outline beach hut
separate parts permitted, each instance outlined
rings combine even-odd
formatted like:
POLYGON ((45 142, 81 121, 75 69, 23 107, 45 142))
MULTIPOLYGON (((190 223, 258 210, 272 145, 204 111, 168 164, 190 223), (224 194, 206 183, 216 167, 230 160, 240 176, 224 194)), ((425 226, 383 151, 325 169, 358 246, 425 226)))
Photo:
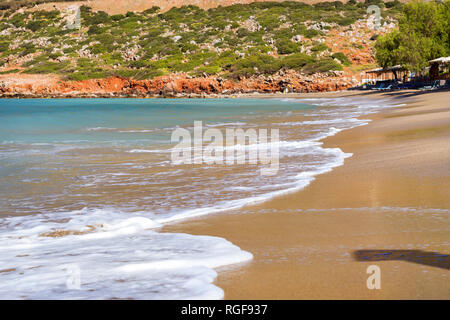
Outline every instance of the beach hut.
POLYGON ((391 80, 399 80, 401 79, 405 81, 409 74, 407 69, 400 65, 395 66, 383 68, 378 68, 366 71, 366 73, 368 76, 369 82, 373 82, 391 80))
POLYGON ((373 69, 365 71, 366 75, 362 82, 363 84, 368 83, 372 83, 377 81, 379 73, 383 68, 376 68, 374 69, 373 69))
POLYGON ((442 57, 429 61, 430 65, 429 75, 432 80, 443 80, 450 79, 450 56, 448 57, 442 57))

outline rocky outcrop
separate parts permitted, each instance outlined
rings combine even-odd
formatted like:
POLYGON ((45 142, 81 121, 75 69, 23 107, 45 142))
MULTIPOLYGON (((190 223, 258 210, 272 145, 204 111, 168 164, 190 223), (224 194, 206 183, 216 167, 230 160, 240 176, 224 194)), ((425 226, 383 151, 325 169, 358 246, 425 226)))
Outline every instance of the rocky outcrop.
POLYGON ((0 97, 82 97, 86 96, 111 97, 149 97, 160 96, 167 97, 188 96, 192 97, 218 95, 230 95, 243 93, 308 92, 318 92, 343 90, 356 85, 357 81, 337 72, 334 76, 322 74, 304 75, 292 72, 282 72, 274 76, 243 78, 238 81, 226 80, 219 77, 192 78, 186 75, 172 75, 159 77, 149 80, 136 80, 128 78, 116 77, 78 81, 52 81, 48 82, 14 81, 14 75, 9 75, 8 79, 0 78, 0 97))

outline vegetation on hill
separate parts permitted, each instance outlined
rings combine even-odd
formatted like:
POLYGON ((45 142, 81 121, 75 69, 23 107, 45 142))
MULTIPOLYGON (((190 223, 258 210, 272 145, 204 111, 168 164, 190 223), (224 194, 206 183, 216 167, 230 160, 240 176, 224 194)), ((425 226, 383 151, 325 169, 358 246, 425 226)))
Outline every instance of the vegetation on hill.
POLYGON ((384 67, 394 66, 400 64, 411 70, 419 72, 428 65, 428 61, 439 57, 450 56, 450 0, 446 0, 442 2, 425 2, 416 0, 404 5, 399 21, 399 29, 378 38, 376 44, 376 58, 379 64, 384 67))
POLYGON ((244 5, 235 5, 204 10, 194 6, 175 8, 163 13, 156 7, 137 13, 110 15, 104 12, 93 12, 89 7, 81 7, 81 30, 67 28, 65 16, 59 11, 26 11, 22 13, 11 10, 5 11, 0 22, 0 67, 9 56, 23 59, 23 72, 39 74, 44 73, 56 73, 75 80, 106 77, 112 75, 117 75, 143 79, 171 73, 187 73, 194 76, 205 75, 218 75, 234 79, 256 75, 271 75, 282 70, 290 69, 308 73, 336 71, 352 63, 342 52, 334 52, 324 41, 324 36, 333 29, 348 28, 359 19, 365 19, 367 6, 377 3, 382 9, 382 16, 394 16, 400 12, 403 5, 396 0, 385 4, 380 0, 368 0, 364 3, 350 0, 346 5, 338 1, 309 5, 299 2, 260 2, 244 5))

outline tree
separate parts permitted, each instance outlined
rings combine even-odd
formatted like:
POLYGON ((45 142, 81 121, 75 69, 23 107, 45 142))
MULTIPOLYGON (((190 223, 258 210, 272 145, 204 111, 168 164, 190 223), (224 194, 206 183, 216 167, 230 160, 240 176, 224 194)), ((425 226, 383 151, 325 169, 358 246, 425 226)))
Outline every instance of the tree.
POLYGON ((438 57, 450 55, 450 0, 446 0, 442 3, 432 2, 425 2, 416 0, 404 5, 402 15, 399 20, 399 29, 378 38, 375 46, 376 52, 376 58, 378 62, 382 67, 386 67, 401 64, 410 70, 418 72, 428 65, 428 61, 438 57))
POLYGON ((379 65, 384 68, 396 65, 401 63, 401 59, 399 49, 401 42, 400 32, 397 29, 383 36, 378 37, 375 46, 375 50, 376 52, 375 57, 379 65))

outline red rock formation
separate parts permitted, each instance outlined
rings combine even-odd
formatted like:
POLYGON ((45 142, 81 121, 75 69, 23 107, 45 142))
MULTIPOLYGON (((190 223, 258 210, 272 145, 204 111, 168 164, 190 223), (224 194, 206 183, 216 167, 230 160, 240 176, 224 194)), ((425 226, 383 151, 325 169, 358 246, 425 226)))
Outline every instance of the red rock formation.
POLYGON ((310 76, 301 75, 294 72, 288 72, 271 77, 255 77, 238 81, 226 80, 217 77, 201 78, 191 78, 186 75, 173 75, 158 77, 151 80, 136 80, 127 78, 115 77, 77 81, 43 81, 39 82, 27 81, 14 81, 14 75, 9 75, 8 79, 0 78, 0 97, 21 96, 33 96, 54 97, 95 95, 100 96, 136 96, 140 97, 147 96, 177 96, 249 93, 255 92, 266 93, 287 91, 294 92, 317 92, 343 90, 355 85, 355 81, 341 74, 332 77, 325 75, 317 74, 310 76))

